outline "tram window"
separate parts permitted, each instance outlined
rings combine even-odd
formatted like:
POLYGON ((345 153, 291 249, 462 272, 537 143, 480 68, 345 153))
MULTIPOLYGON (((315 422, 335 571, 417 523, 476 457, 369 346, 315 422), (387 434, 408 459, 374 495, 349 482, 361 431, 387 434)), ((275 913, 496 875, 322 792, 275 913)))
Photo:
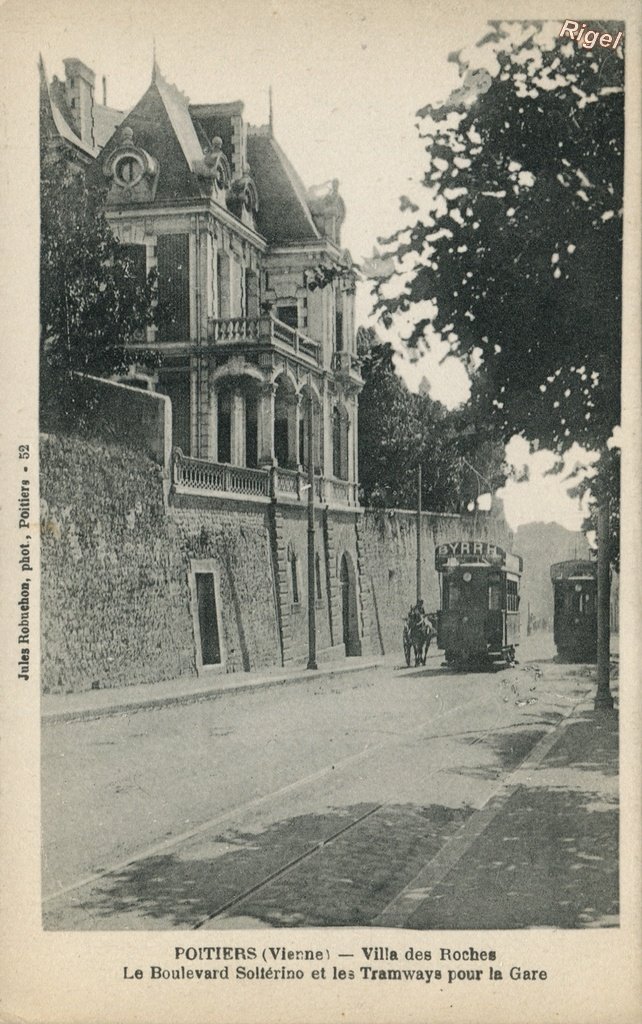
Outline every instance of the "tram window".
POLYGON ((449 579, 446 590, 447 602, 446 608, 451 609, 455 609, 461 604, 461 592, 457 581, 453 579, 449 579))
POLYGON ((507 603, 506 605, 507 611, 516 612, 519 610, 519 603, 518 584, 516 580, 507 580, 507 603))
POLYGON ((488 584, 488 609, 492 611, 499 611, 502 607, 502 594, 501 581, 499 577, 490 577, 488 584))
POLYGON ((589 592, 585 592, 579 595, 579 610, 582 615, 586 615, 590 613, 591 600, 591 596, 589 592))

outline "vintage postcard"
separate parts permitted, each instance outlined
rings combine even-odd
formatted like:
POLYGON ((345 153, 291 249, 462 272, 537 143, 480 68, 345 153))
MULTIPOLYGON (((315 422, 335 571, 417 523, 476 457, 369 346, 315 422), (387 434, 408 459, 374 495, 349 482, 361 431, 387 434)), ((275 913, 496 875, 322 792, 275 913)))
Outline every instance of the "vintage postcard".
POLYGON ((575 11, 558 3, 343 0, 21 2, 3 6, 0 234, 0 311, 4 336, 2 587, 0 1021, 40 1024, 269 1024, 517 1024, 634 1024, 642 1019, 639 627, 640 561, 640 8, 630 0, 575 11))

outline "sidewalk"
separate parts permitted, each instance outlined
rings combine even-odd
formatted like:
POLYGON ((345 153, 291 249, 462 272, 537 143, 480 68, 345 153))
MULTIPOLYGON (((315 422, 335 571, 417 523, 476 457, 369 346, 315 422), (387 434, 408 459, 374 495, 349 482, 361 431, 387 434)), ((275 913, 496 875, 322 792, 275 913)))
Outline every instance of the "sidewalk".
POLYGON ((505 788, 475 815, 443 851, 443 855, 427 866, 378 917, 376 924, 426 930, 475 928, 489 929, 617 927, 619 905, 618 838, 619 814, 618 785, 618 711, 594 711, 592 700, 581 705, 535 747, 522 765, 507 778, 505 788))
POLYGON ((315 680, 328 680, 338 675, 361 672, 387 664, 399 664, 399 655, 351 658, 321 664, 317 670, 309 670, 301 666, 250 672, 225 673, 215 672, 152 683, 84 691, 68 694, 43 694, 41 698, 41 719, 44 725, 118 714, 218 698, 227 694, 244 692, 263 687, 287 685, 315 680))

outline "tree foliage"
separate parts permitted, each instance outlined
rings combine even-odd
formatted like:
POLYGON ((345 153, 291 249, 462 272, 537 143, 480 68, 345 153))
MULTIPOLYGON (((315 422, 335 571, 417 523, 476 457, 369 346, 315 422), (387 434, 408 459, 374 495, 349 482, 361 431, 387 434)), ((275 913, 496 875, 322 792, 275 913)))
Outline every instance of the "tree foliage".
POLYGON ((88 186, 82 169, 44 151, 41 169, 41 276, 40 299, 41 327, 41 376, 44 393, 55 390, 66 374, 76 370, 98 375, 120 372, 133 362, 135 357, 125 346, 153 319, 154 279, 141 275, 134 260, 117 241, 103 212, 104 192, 88 186))
POLYGON ((395 370, 392 345, 373 341, 365 348, 360 329, 363 385, 359 400, 359 476, 365 503, 371 506, 413 508, 417 500, 417 468, 422 467, 422 504, 424 508, 439 511, 465 511, 483 493, 493 492, 506 481, 504 446, 494 435, 491 428, 474 422, 471 405, 451 411, 425 394, 412 394, 395 370))
POLYGON ((463 84, 448 102, 419 111, 420 127, 430 157, 420 200, 403 203, 413 222, 387 241, 395 257, 396 273, 377 288, 377 307, 389 325, 401 314, 412 323, 405 340, 411 348, 426 345, 432 333, 448 343, 452 353, 465 361, 473 378, 473 401, 479 414, 491 418, 506 439, 517 432, 536 444, 563 453, 575 442, 602 451, 619 419, 622 207, 623 175, 623 58, 621 50, 585 50, 572 41, 557 39, 558 25, 500 23, 477 45, 475 61, 489 73, 472 68, 462 55, 456 55, 463 84))

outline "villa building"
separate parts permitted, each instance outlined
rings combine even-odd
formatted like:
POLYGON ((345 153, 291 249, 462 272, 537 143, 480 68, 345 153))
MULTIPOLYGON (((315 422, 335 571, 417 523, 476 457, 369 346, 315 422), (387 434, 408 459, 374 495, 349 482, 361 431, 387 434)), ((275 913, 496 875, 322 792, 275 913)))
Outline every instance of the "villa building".
POLYGON ((94 157, 89 173, 108 185, 106 211, 113 231, 137 262, 142 276, 155 269, 158 283, 158 323, 142 331, 133 346, 138 362, 127 381, 168 395, 172 403, 175 485, 261 495, 274 491, 300 498, 302 473, 308 465, 310 411, 317 498, 332 503, 357 505, 357 397, 362 384, 356 354, 354 314, 355 276, 349 252, 341 249, 340 235, 345 209, 335 181, 307 191, 273 134, 272 126, 251 127, 244 122, 242 102, 193 104, 154 67, 151 85, 127 114, 94 104, 94 74, 78 60, 67 60, 65 82, 50 86, 50 105, 68 146, 76 135, 79 155, 94 157), (161 369, 148 373, 145 358, 149 349, 161 352, 161 369))

